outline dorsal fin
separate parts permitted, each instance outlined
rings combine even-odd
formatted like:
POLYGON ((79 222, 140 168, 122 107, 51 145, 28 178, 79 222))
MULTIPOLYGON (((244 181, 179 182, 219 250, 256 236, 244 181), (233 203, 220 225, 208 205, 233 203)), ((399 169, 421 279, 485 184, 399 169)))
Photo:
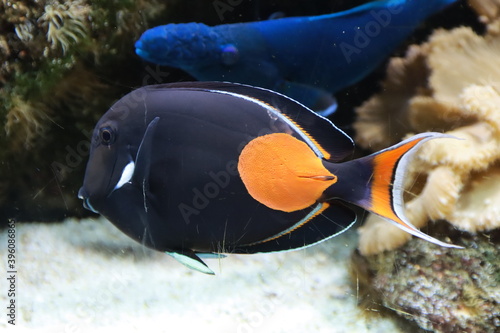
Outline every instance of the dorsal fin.
POLYGON ((330 155, 328 159, 333 162, 338 162, 352 155, 354 147, 353 140, 346 134, 327 119, 317 114, 305 106, 286 96, 270 90, 247 85, 224 82, 180 82, 153 86, 149 86, 150 89, 159 89, 172 88, 198 90, 219 91, 237 94, 252 98, 271 106, 276 109, 300 127, 307 135, 315 140, 330 155))

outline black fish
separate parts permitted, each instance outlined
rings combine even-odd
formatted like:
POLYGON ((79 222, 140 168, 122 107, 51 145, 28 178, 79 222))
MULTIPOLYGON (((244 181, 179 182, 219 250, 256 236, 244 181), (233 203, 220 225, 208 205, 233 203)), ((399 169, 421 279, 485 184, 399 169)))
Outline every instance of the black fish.
POLYGON ((446 135, 435 133, 421 134, 368 157, 342 162, 352 155, 353 141, 329 121, 289 98, 269 90, 236 84, 213 82, 195 82, 149 86, 133 91, 114 104, 96 125, 83 186, 78 193, 85 207, 103 215, 129 236, 149 247, 169 254, 188 266, 207 273, 214 274, 201 260, 198 255, 218 256, 222 253, 251 253, 298 249, 317 243, 343 232, 357 220, 349 205, 354 204, 384 217, 406 231, 436 244, 453 247, 420 232, 403 215, 402 185, 409 153, 426 140, 446 135))

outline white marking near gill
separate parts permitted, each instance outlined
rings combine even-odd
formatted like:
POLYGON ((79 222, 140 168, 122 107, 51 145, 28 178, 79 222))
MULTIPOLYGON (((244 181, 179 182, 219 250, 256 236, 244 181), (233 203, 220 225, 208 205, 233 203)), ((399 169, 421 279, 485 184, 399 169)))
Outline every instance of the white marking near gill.
POLYGON ((124 184, 129 183, 133 175, 135 168, 135 163, 131 160, 123 169, 121 177, 114 188, 114 190, 121 188, 124 184))

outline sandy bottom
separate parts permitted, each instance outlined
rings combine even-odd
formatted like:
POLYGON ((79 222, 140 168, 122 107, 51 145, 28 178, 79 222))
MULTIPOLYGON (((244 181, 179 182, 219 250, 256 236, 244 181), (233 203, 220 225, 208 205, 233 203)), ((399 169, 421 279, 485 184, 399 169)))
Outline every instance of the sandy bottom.
MULTIPOLYGON (((248 255, 231 255, 224 259, 206 259, 207 264, 217 273, 212 276, 189 270, 167 255, 149 250, 129 239, 104 219, 68 220, 59 224, 38 224, 18 223, 16 229, 17 244, 16 331, 79 332, 108 332, 112 331, 133 332, 288 332, 401 332, 391 320, 379 318, 367 318, 357 306, 356 290, 349 285, 347 266, 349 256, 356 245, 356 232, 352 230, 312 248, 295 252, 248 255)), ((0 233, 0 251, 3 275, 7 275, 7 231, 0 233)), ((8 303, 6 277, 0 276, 0 306, 3 310, 8 303)), ((0 330, 13 328, 6 321, 6 311, 2 311, 0 330)))

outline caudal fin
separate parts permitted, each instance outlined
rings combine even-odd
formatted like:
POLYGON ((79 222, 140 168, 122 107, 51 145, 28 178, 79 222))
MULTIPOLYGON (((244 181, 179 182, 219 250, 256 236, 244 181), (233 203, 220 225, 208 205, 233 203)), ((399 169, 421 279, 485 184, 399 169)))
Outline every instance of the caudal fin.
POLYGON ((407 232, 428 241, 446 247, 463 248, 459 246, 442 242, 424 233, 419 230, 409 222, 404 213, 403 191, 404 185, 404 178, 406 174, 406 169, 411 156, 418 146, 431 139, 438 138, 448 138, 451 136, 438 133, 429 132, 414 136, 396 145, 383 150, 366 158, 371 160, 373 168, 372 177, 370 181, 370 196, 366 202, 364 208, 384 218, 398 227, 407 232))

